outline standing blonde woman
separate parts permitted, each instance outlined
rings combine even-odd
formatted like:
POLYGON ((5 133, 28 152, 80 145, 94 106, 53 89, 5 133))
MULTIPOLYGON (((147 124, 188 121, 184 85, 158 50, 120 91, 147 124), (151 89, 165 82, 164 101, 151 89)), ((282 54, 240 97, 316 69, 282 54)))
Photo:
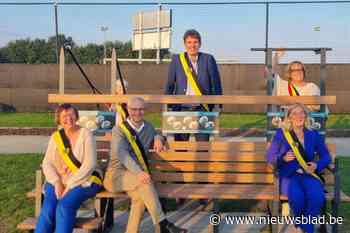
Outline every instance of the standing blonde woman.
MULTIPOLYGON (((276 52, 273 58, 273 64, 272 68, 274 80, 274 89, 273 93, 278 96, 320 96, 320 89, 315 83, 306 81, 306 72, 305 67, 303 63, 299 61, 293 61, 289 63, 287 67, 283 78, 277 73, 279 60, 284 54, 284 50, 282 49, 276 52)), ((319 111, 321 106, 317 105, 309 105, 308 108, 312 111, 319 111)))
POLYGON ((102 187, 101 175, 96 170, 96 152, 95 139, 90 131, 77 125, 77 120, 79 116, 76 108, 69 104, 62 104, 56 110, 56 122, 61 128, 52 134, 48 146, 42 165, 43 171, 46 181, 44 188, 44 200, 40 215, 35 230, 36 233, 72 233, 75 224, 77 211, 82 203, 86 200, 94 196, 102 187))
MULTIPOLYGON (((309 217, 315 217, 319 215, 325 202, 325 198, 324 187, 319 174, 331 163, 331 158, 322 136, 316 131, 308 128, 308 110, 303 104, 294 104, 288 108, 283 128, 277 129, 276 133, 267 152, 266 156, 269 163, 273 164, 278 170, 281 182, 281 194, 287 195, 289 204, 295 216, 300 217, 304 216, 309 217), (320 158, 316 161, 316 155, 320 158)), ((310 223, 297 225, 296 226, 299 232, 314 233, 314 226, 310 223)))

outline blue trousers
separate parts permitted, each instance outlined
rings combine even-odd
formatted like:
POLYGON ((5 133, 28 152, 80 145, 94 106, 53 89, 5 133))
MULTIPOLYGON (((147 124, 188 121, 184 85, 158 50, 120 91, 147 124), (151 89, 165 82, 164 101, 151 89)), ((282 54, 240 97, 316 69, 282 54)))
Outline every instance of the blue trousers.
POLYGON ((36 226, 35 233, 72 233, 74 228, 76 218, 76 214, 81 204, 86 200, 95 196, 98 191, 103 187, 94 183, 89 187, 83 187, 79 186, 74 188, 67 193, 62 199, 57 199, 55 192, 54 186, 46 182, 45 188, 44 203, 36 226))
MULTIPOLYGON (((299 217, 303 216, 308 217, 308 216, 315 217, 319 216, 322 208, 325 203, 325 196, 323 184, 322 185, 321 181, 307 174, 297 174, 290 178, 290 182, 288 188, 288 200, 291 208, 295 217, 299 217)), ((314 233, 314 227, 312 223, 297 225, 299 227, 306 233, 314 233)))

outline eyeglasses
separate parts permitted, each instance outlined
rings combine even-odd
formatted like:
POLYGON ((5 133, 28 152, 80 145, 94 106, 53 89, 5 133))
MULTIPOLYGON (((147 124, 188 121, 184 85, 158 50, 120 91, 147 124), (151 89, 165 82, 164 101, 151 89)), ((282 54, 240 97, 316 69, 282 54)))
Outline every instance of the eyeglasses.
POLYGON ((145 108, 129 108, 127 109, 133 112, 135 112, 140 111, 140 112, 145 110, 145 108))
POLYGON ((297 72, 302 72, 305 70, 301 69, 290 69, 289 71, 290 73, 297 72))

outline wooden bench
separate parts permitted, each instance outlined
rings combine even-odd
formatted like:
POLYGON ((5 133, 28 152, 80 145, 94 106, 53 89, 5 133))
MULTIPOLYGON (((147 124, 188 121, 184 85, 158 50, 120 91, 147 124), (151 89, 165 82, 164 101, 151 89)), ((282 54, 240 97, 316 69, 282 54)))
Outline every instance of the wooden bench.
MULTIPOLYGON (((279 215, 280 200, 287 200, 287 197, 279 194, 279 183, 272 168, 266 161, 265 157, 267 142, 217 140, 209 142, 176 142, 172 141, 168 143, 168 150, 159 154, 151 153, 149 160, 152 173, 152 177, 160 197, 169 198, 198 199, 227 200, 259 200, 272 201, 272 215, 279 215)), ((111 193, 103 190, 95 197, 95 206, 96 214, 95 218, 80 219, 75 227, 84 229, 105 232, 113 226, 113 213, 115 206, 125 203, 129 199, 125 193, 111 193)), ((350 197, 340 190, 340 178, 338 172, 338 161, 335 155, 335 144, 328 144, 333 160, 332 169, 326 170, 325 175, 327 192, 326 197, 332 204, 332 216, 338 216, 338 206, 341 201, 350 202, 350 197)), ((40 212, 41 204, 42 176, 41 171, 37 171, 36 178, 36 189, 26 195, 31 198, 35 197, 36 205, 36 217, 40 212)), ((102 137, 97 138, 99 161, 102 165, 108 161, 109 153, 109 140, 102 137)), ((29 218, 17 226, 21 230, 34 230, 36 218, 29 218)), ((208 225, 208 232, 218 232, 218 227, 208 225)), ((333 232, 337 232, 337 226, 333 225, 333 232)), ((273 226, 273 232, 277 232, 277 226, 273 226)), ((218 210, 212 209, 213 213, 218 210)))
MULTIPOLYGON (((221 141, 214 141, 212 142, 170 142, 168 151, 158 154, 152 153, 149 161, 151 168, 153 180, 160 197, 171 198, 198 199, 227 200, 262 200, 273 201, 276 206, 271 215, 277 216, 279 212, 279 204, 280 200, 286 200, 288 198, 279 194, 279 183, 274 174, 273 169, 266 161, 265 156, 267 143, 263 142, 243 142, 221 141)), ((328 193, 326 194, 327 200, 332 200, 332 215, 337 216, 337 211, 340 201, 350 202, 350 197, 341 191, 336 158, 334 157, 335 165, 334 169, 335 174, 328 171, 325 176, 328 193)), ((111 193, 104 191, 97 195, 97 199, 106 200, 118 197, 124 193, 111 193)), ((218 232, 218 227, 208 225, 210 232, 218 232)), ((106 214, 107 222, 112 222, 113 215, 106 214)), ((330 149, 334 155, 335 145, 329 144, 330 149)), ((276 226, 273 231, 277 231, 276 226)))

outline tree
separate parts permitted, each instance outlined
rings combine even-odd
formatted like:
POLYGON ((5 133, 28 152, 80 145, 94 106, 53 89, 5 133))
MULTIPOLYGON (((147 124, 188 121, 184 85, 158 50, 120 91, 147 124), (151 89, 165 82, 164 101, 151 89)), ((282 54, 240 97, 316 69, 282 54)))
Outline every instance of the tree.
POLYGON ((9 63, 9 60, 7 56, 6 52, 4 48, 0 48, 0 63, 9 63))
MULTIPOLYGON (((57 63, 56 54, 56 36, 48 37, 48 40, 36 38, 32 40, 28 38, 19 40, 11 41, 4 47, 0 48, 0 62, 33 64, 57 63)), ((74 55, 81 64, 95 64, 102 63, 104 56, 104 46, 98 44, 90 43, 86 45, 78 46, 74 41, 72 37, 61 34, 58 37, 59 47, 69 45, 74 55)), ((124 42, 116 40, 117 41, 109 41, 105 42, 107 57, 111 57, 112 48, 116 48, 118 58, 138 58, 138 51, 132 51, 132 42, 130 41, 124 42)), ((143 53, 143 58, 156 58, 156 50, 145 50, 143 53)), ((72 58, 66 51, 65 58, 66 63, 74 63, 72 58)), ((161 50, 161 57, 168 57, 171 55, 167 49, 165 50, 161 50)))

